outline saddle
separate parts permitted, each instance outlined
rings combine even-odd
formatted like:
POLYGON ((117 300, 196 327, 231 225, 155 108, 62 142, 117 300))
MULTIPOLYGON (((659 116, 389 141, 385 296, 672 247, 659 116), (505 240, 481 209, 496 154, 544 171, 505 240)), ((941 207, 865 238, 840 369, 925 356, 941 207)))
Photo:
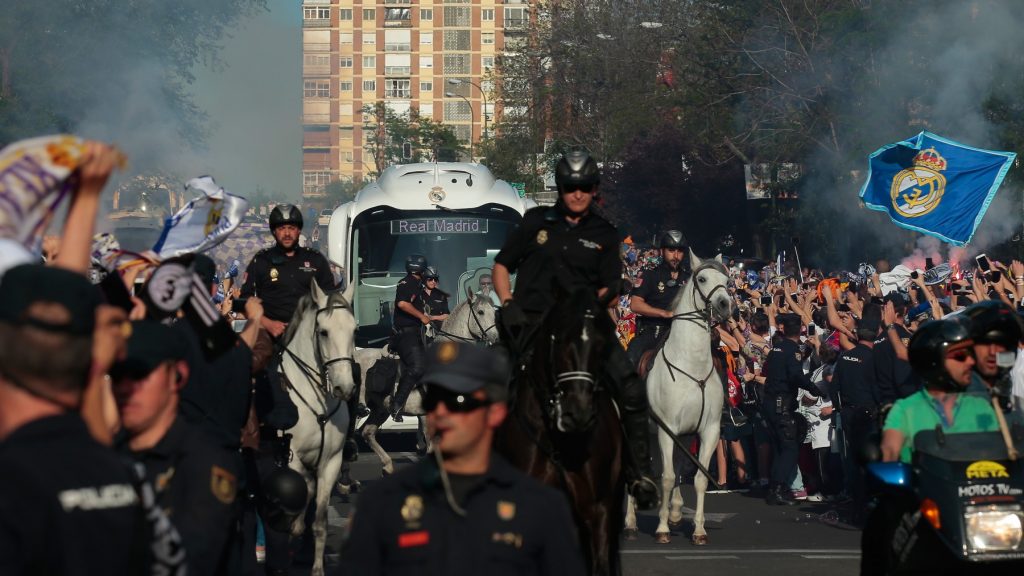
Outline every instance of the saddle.
POLYGON ((655 343, 654 347, 642 353, 636 368, 637 373, 642 380, 645 380, 649 372, 653 366, 657 355, 663 348, 667 340, 670 330, 666 329, 659 336, 655 343))

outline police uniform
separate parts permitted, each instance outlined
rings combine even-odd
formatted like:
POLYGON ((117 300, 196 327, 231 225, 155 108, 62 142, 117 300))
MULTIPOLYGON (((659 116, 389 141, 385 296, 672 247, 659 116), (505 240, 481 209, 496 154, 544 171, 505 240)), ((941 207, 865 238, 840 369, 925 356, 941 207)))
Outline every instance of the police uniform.
MULTIPOLYGON (((913 394, 919 388, 919 383, 914 375, 909 363, 897 357, 893 346, 884 331, 882 336, 876 340, 872 349, 875 378, 879 396, 879 404, 884 405, 891 404, 897 400, 913 394)), ((897 324, 893 327, 904 345, 908 344, 911 334, 904 326, 897 324)))
POLYGON ((246 270, 240 294, 241 299, 255 295, 260 298, 267 318, 286 323, 290 322, 300 298, 310 293, 310 283, 315 279, 323 291, 331 291, 337 288, 327 260, 320 252, 295 245, 293 256, 288 256, 280 246, 276 245, 262 250, 255 255, 246 270))
POLYGON ((397 285, 394 305, 392 350, 398 354, 402 363, 402 369, 398 387, 392 406, 393 413, 397 414, 422 375, 424 350, 423 331, 423 324, 420 319, 399 308, 400 301, 409 303, 422 314, 425 305, 424 292, 421 279, 409 272, 397 285))
POLYGON ((800 444, 804 441, 797 432, 796 415, 798 390, 802 388, 817 396, 821 393, 802 369, 802 356, 800 345, 788 338, 780 337, 769 353, 763 369, 765 378, 763 403, 761 412, 769 427, 774 455, 771 468, 771 479, 774 489, 788 489, 796 473, 800 444))
POLYGON ((384 574, 470 576, 534 575, 571 576, 584 574, 574 527, 564 495, 515 469, 500 457, 492 453, 488 472, 477 478, 468 478, 472 485, 461 504, 467 513, 465 517, 457 515, 448 504, 438 468, 433 459, 428 459, 373 484, 363 493, 346 529, 347 537, 341 553, 343 574, 370 576, 384 574))
POLYGON ((136 481, 129 469, 114 452, 93 440, 79 414, 69 413, 35 420, 16 429, 0 445, 0 574, 67 575, 148 574, 149 554, 152 539, 135 486, 136 481))
MULTIPOLYGON (((634 290, 632 295, 643 299, 646 304, 655 308, 666 310, 670 309, 671 303, 689 277, 689 271, 683 269, 682 262, 676 271, 676 278, 672 277, 673 269, 664 261, 656 267, 643 273, 641 285, 634 290)), ((631 362, 638 363, 643 353, 655 346, 661 336, 667 333, 672 323, 671 319, 646 316, 637 314, 637 333, 629 343, 628 354, 631 362)))
MULTIPOLYGON (((447 293, 435 287, 428 295, 426 289, 423 290, 424 312, 430 316, 434 316, 450 314, 448 299, 449 297, 447 293)), ((440 330, 444 321, 435 320, 431 322, 436 330, 440 330)))
POLYGON ((863 476, 859 466, 855 462, 856 456, 871 442, 878 442, 873 437, 878 431, 879 390, 876 381, 876 371, 872 349, 863 342, 858 342, 855 347, 842 353, 836 363, 831 388, 838 393, 842 429, 851 458, 847 458, 846 463, 847 484, 857 507, 866 505, 863 476))
POLYGON ((231 554, 240 543, 236 538, 239 508, 236 502, 240 464, 239 455, 230 451, 204 429, 179 417, 174 422, 160 441, 150 449, 137 452, 129 452, 126 438, 119 444, 121 449, 144 467, 146 481, 154 488, 156 505, 165 512, 180 534, 185 548, 189 575, 204 575, 223 574, 232 560, 231 554))

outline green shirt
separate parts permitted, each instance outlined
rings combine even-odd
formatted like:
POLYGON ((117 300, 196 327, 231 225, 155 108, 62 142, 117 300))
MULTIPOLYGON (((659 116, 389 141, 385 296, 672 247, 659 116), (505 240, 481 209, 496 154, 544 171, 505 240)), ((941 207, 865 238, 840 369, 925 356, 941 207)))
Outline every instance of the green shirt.
POLYGON ((900 461, 910 464, 915 433, 925 430, 933 430, 940 425, 946 434, 999 431, 998 422, 990 401, 985 397, 962 393, 957 395, 957 399, 954 405, 952 422, 946 422, 942 406, 926 390, 922 389, 908 397, 895 401, 885 421, 884 430, 897 430, 903 434, 903 445, 900 452, 900 461))

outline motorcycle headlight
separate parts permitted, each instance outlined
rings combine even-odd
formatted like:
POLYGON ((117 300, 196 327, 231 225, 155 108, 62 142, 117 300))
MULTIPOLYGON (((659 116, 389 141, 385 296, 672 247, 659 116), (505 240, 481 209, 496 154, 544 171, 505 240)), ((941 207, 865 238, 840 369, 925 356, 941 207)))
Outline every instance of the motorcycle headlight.
POLYGON ((1024 537, 1024 513, 1019 505, 988 505, 986 506, 968 506, 964 514, 967 540, 972 551, 979 552, 1009 551, 1018 549, 1024 537))

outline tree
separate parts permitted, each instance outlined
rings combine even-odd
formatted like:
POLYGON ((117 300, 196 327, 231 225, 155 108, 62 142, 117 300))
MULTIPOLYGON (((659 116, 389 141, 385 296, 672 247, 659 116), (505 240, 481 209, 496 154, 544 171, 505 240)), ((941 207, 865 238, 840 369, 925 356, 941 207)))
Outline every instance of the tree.
POLYGON ((385 102, 379 101, 372 105, 366 105, 362 110, 363 115, 372 119, 365 124, 366 144, 364 148, 372 154, 375 164, 374 176, 378 176, 390 165, 420 162, 454 160, 455 156, 463 151, 463 147, 450 127, 423 117, 416 111, 397 113, 388 108, 385 102), (412 152, 406 157, 405 151, 412 152))

